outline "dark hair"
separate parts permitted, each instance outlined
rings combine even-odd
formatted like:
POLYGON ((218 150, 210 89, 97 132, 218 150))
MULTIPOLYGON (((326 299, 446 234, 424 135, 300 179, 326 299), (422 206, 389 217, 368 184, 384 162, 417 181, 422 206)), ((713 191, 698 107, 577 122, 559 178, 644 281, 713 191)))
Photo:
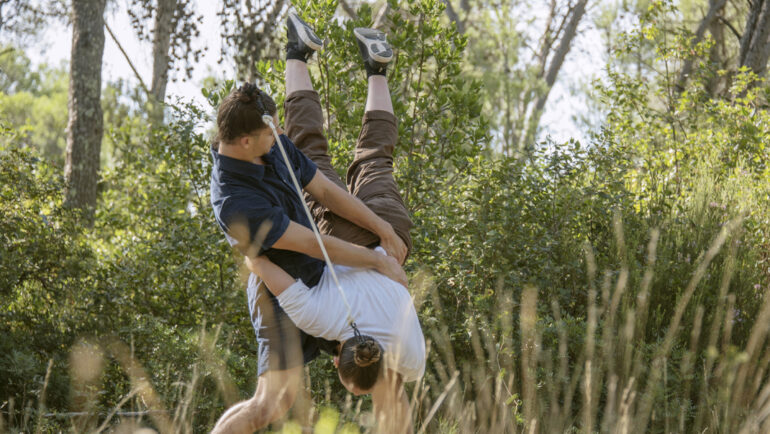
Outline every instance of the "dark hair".
POLYGON ((355 386, 362 390, 369 390, 375 383, 380 375, 382 368, 382 358, 383 350, 379 343, 372 336, 363 335, 359 335, 345 341, 341 349, 338 368, 341 377, 348 381, 352 381, 355 386))
POLYGON ((273 99, 253 83, 245 83, 238 88, 232 91, 220 104, 217 115, 217 125, 218 133, 212 146, 217 150, 221 142, 227 143, 267 126, 262 120, 263 114, 275 115, 277 108, 273 99))

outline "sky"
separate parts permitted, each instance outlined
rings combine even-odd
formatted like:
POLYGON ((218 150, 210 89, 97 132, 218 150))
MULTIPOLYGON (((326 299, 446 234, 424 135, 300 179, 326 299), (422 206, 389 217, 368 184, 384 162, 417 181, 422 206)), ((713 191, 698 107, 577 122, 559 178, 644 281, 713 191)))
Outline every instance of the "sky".
MULTIPOLYGON (((576 39, 549 97, 541 122, 543 129, 539 139, 549 136, 557 143, 574 138, 585 142, 588 136, 585 125, 573 119, 588 110, 584 93, 571 91, 583 87, 599 75, 606 61, 603 57, 603 49, 598 31, 589 24, 590 20, 587 15, 582 22, 580 34, 576 39)), ((202 80, 212 75, 222 78, 235 76, 234 65, 218 64, 222 41, 219 28, 219 19, 217 15, 218 1, 197 0, 197 10, 203 17, 203 22, 199 29, 201 35, 193 41, 194 47, 205 49, 200 60, 194 67, 191 79, 187 80, 178 73, 176 82, 170 81, 167 88, 168 98, 178 96, 188 100, 192 99, 204 107, 207 103, 200 91, 202 80)), ((150 42, 139 41, 129 21, 125 0, 120 0, 113 3, 105 15, 106 21, 145 83, 149 86, 152 74, 152 48, 150 42)), ((27 53, 34 63, 58 64, 69 59, 71 44, 71 30, 63 24, 50 25, 41 38, 27 53)), ((106 31, 102 78, 104 83, 121 79, 138 86, 136 78, 124 56, 106 31)))
MULTIPOLYGON (((216 14, 218 2, 206 0, 197 0, 197 9, 204 19, 200 29, 200 36, 194 40, 193 47, 198 48, 205 48, 199 63, 194 66, 191 80, 181 80, 183 74, 177 74, 178 81, 169 81, 167 88, 167 96, 180 96, 187 99, 192 99, 201 104, 207 104, 200 91, 202 79, 212 75, 221 76, 233 76, 235 72, 232 66, 218 64, 221 42, 219 30, 219 18, 216 14)), ((150 42, 139 41, 132 27, 126 9, 126 1, 119 0, 114 3, 105 14, 105 22, 110 27, 144 82, 149 86, 152 80, 152 47, 150 42)), ((58 64, 69 59, 71 48, 71 29, 63 24, 57 23, 44 32, 40 42, 27 53, 34 63, 58 64)), ((126 59, 108 33, 105 32, 102 78, 103 83, 123 79, 135 85, 139 84, 126 59)))

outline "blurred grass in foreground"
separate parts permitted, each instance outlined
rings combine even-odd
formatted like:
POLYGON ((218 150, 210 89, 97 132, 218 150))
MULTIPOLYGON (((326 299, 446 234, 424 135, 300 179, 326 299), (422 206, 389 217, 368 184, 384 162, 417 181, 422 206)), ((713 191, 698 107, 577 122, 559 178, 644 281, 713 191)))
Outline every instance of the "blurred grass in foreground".
MULTIPOLYGON (((605 273, 600 279, 591 248, 586 247, 588 316, 585 323, 585 340, 579 355, 568 354, 567 331, 557 302, 538 299, 537 287, 526 287, 518 303, 518 319, 509 292, 499 290, 493 317, 504 336, 518 335, 521 348, 512 348, 513 342, 480 330, 493 329, 480 324, 469 331, 468 342, 476 360, 458 365, 444 327, 426 327, 432 370, 419 382, 409 386, 416 432, 602 432, 639 433, 652 431, 753 433, 770 432, 770 383, 768 376, 770 349, 766 342, 770 324, 770 298, 764 293, 764 302, 744 348, 731 345, 734 297, 729 291, 735 243, 730 235, 740 228, 741 218, 727 222, 708 248, 695 262, 690 282, 682 293, 662 339, 647 341, 643 333, 660 232, 652 231, 647 249, 647 264, 640 288, 629 292, 627 266, 615 274, 605 273), (704 309, 697 305, 693 323, 682 323, 683 315, 713 259, 725 249, 727 257, 714 321, 704 322, 704 309), (556 345, 545 345, 538 312, 550 311, 558 327, 556 345), (690 346, 677 349, 676 340, 684 335, 690 346)), ((193 411, 198 395, 202 371, 214 378, 223 401, 230 406, 238 395, 221 359, 214 352, 220 328, 207 333, 205 326, 199 338, 200 358, 192 362, 191 377, 177 383, 178 397, 159 397, 143 367, 135 360, 133 347, 113 338, 94 342, 83 339, 72 348, 70 363, 72 414, 47 414, 45 406, 46 375, 37 408, 10 400, 0 419, 0 431, 49 432, 66 420, 66 427, 75 432, 139 432, 184 433, 199 432, 212 427, 219 414, 197 414, 193 411), (117 361, 131 381, 131 390, 108 415, 94 412, 100 391, 98 387, 107 356, 117 361), (165 405, 176 402, 172 409, 165 405)), ((326 391, 314 391, 315 395, 328 397, 313 410, 313 433, 376 432, 366 401, 347 395, 344 402, 329 403, 330 386, 326 384, 326 391)), ((428 298, 441 305, 431 279, 419 274, 414 280, 415 301, 418 305, 428 298)), ((309 432, 289 417, 272 426, 275 432, 292 433, 309 432)), ((621 223, 615 218, 616 240, 621 250, 625 248, 621 223)))

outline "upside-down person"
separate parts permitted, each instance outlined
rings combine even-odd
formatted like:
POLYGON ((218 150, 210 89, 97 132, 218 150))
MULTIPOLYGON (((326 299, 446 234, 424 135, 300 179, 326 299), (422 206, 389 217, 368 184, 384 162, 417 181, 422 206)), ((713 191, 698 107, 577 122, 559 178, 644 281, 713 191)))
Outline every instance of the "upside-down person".
POLYGON ((367 74, 368 92, 362 126, 345 186, 331 164, 319 96, 313 89, 306 61, 323 45, 312 29, 293 13, 288 18, 285 115, 286 135, 279 136, 291 164, 285 164, 270 127, 261 120, 266 112, 277 126, 276 105, 267 94, 248 83, 233 91, 220 105, 217 118, 218 136, 212 148, 214 162, 211 184, 211 198, 216 218, 229 239, 246 257, 249 268, 263 278, 262 283, 252 273, 247 290, 251 315, 259 345, 258 382, 255 397, 232 406, 218 421, 213 432, 252 432, 281 417, 293 404, 302 384, 302 366, 323 351, 339 355, 338 365, 341 382, 354 394, 371 393, 379 427, 385 432, 409 432, 413 426, 402 382, 418 379, 424 371, 425 359, 424 339, 412 302, 406 289, 407 280, 401 265, 411 249, 410 219, 393 177, 393 152, 397 139, 397 126, 385 73, 393 54, 382 31, 358 28, 354 32, 367 74), (342 300, 343 296, 332 283, 301 198, 292 185, 291 171, 302 186, 314 219, 323 234, 322 240, 350 303, 350 311, 342 300), (351 317, 359 327, 356 331, 345 318, 351 317), (235 234, 241 226, 245 236, 235 234))

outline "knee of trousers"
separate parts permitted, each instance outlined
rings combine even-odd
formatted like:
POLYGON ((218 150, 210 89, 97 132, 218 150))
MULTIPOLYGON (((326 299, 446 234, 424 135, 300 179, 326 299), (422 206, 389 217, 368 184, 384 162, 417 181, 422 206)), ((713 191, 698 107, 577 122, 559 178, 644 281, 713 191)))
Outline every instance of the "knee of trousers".
POLYGON ((346 177, 347 188, 355 195, 362 199, 359 195, 363 193, 367 196, 381 194, 382 189, 392 190, 398 194, 398 189, 393 175, 394 171, 392 159, 379 157, 371 160, 362 160, 354 161, 347 170, 346 177), (370 190, 369 194, 359 190, 363 189, 370 190))
POLYGON ((391 225, 396 233, 404 242, 409 252, 412 250, 412 241, 410 233, 410 229, 413 227, 413 223, 406 208, 403 203, 399 195, 381 195, 369 198, 363 202, 376 214, 391 225))
POLYGON ((312 155, 325 155, 328 144, 324 134, 323 123, 324 119, 317 93, 313 91, 298 91, 291 94, 284 103, 285 115, 285 126, 286 134, 295 144, 299 149, 312 158, 312 155))
POLYGON ((359 134, 356 149, 359 150, 380 150, 392 155, 395 145, 398 141, 398 130, 396 117, 392 113, 376 110, 365 113, 362 124, 362 128, 359 134))

